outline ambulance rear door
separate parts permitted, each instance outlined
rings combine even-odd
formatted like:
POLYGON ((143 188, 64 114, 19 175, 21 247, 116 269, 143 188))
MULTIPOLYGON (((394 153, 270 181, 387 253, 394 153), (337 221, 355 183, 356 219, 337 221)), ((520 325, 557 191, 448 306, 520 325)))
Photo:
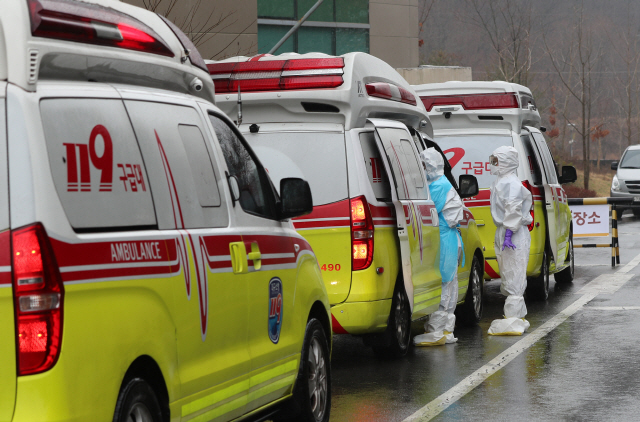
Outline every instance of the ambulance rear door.
POLYGON ((275 187, 279 189, 281 180, 286 177, 299 177, 309 182, 312 193, 314 207, 311 214, 294 218, 293 223, 295 228, 311 245, 319 263, 331 305, 344 302, 348 297, 351 287, 351 243, 350 210, 344 127, 340 124, 318 123, 261 123, 258 131, 250 132, 248 125, 241 126, 244 137, 268 173, 275 187))
MULTIPOLYGON (((544 198, 547 217, 548 239, 552 254, 552 257, 557 266, 559 256, 564 256, 566 245, 559 245, 558 240, 560 237, 561 228, 558 221, 559 213, 559 205, 560 199, 559 194, 561 187, 558 180, 554 162, 543 137, 536 129, 530 128, 529 131, 533 139, 543 168, 544 177, 544 198)), ((561 258, 560 265, 564 262, 564 258, 561 258)))
POLYGON ((16 368, 14 315, 11 270, 9 205, 8 188, 7 129, 6 82, 0 82, 0 339, 0 355, 2 359, 0 366, 0 421, 8 421, 12 419, 15 400, 16 382, 16 368))
POLYGON ((375 127, 376 141, 385 169, 393 181, 391 190, 392 200, 396 210, 398 236, 400 244, 402 268, 405 288, 413 314, 427 314, 435 311, 439 302, 441 283, 441 278, 436 260, 439 255, 439 234, 437 213, 434 204, 429 195, 428 186, 421 163, 410 133, 402 123, 378 119, 368 119, 368 123, 375 127))

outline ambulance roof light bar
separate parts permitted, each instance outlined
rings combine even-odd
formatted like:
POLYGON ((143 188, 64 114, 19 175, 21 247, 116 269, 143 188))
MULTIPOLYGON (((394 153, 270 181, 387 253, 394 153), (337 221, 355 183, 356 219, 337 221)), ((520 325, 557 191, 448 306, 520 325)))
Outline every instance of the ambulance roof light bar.
POLYGON ((369 83, 365 85, 368 96, 386 99, 412 105, 417 107, 417 101, 414 95, 409 91, 401 87, 389 83, 381 82, 374 83, 369 83))
POLYGON ((343 58, 323 58, 279 60, 259 60, 262 56, 243 62, 228 62, 207 64, 208 68, 215 85, 216 93, 235 93, 240 89, 244 92, 329 88, 334 88, 343 84, 344 62, 343 58))
POLYGON ((75 1, 57 0, 27 0, 29 9, 31 24, 31 32, 33 36, 122 48, 166 56, 174 58, 174 54, 162 39, 152 29, 135 18, 110 8, 98 5, 75 1))
POLYGON ((518 99, 516 93, 491 93, 489 94, 450 95, 430 96, 422 96, 420 97, 427 111, 430 112, 434 106, 460 105, 466 110, 506 109, 515 108, 519 108, 518 99))

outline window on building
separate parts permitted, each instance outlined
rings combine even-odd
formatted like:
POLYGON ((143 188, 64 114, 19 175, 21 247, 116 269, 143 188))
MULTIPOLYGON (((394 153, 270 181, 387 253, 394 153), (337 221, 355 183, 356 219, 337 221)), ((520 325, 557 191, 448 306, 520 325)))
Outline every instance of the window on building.
MULTIPOLYGON (((300 53, 319 52, 334 55, 341 55, 353 51, 369 52, 369 0, 325 0, 321 5, 307 20, 298 31, 289 38, 275 53, 295 52, 300 53)), ((315 4, 317 0, 258 0, 258 53, 267 53, 308 10, 315 4)))

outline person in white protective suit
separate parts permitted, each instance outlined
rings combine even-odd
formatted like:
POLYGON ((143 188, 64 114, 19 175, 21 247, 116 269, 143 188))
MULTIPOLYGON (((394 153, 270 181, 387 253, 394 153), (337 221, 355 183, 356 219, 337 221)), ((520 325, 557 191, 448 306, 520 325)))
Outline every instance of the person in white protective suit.
POLYGON ((435 204, 439 219, 440 241, 440 259, 439 266, 442 279, 442 289, 440 305, 437 311, 430 315, 425 325, 425 333, 414 337, 415 346, 432 346, 453 343, 457 341, 453 334, 455 323, 455 317, 454 313, 458 299, 458 280, 457 271, 461 256, 464 266, 464 249, 461 237, 457 227, 463 219, 463 203, 458 194, 444 174, 444 160, 440 153, 433 148, 429 148, 422 152, 421 156, 429 186, 431 197, 435 204))
POLYGON ((496 226, 495 241, 494 246, 502 282, 500 290, 503 295, 507 296, 504 307, 504 318, 493 321, 488 331, 489 335, 521 335, 531 326, 525 318, 527 311, 523 296, 527 285, 526 274, 530 251, 531 237, 527 226, 533 221, 530 212, 532 204, 532 196, 519 179, 516 174, 519 163, 517 150, 510 146, 503 146, 496 149, 490 157, 491 174, 498 176, 491 186, 490 208, 493 220, 496 226))

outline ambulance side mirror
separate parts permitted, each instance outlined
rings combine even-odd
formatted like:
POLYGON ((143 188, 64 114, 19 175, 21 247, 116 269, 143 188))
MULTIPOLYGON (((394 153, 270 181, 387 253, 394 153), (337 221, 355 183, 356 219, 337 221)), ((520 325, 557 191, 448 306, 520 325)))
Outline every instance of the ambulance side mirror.
POLYGON ((611 170, 617 170, 618 168, 619 162, 617 161, 613 161, 611 164, 611 170))
POLYGON ((572 183, 576 181, 577 179, 577 173, 575 167, 571 166, 562 166, 562 174, 559 180, 560 185, 561 184, 572 183))
POLYGON ((464 174, 459 176, 459 187, 460 197, 463 199, 475 196, 478 194, 479 190, 477 179, 475 176, 471 175, 464 174))
POLYGON ((280 196, 281 198, 279 210, 279 219, 283 220, 308 214, 312 212, 313 208, 313 202, 310 187, 307 181, 299 178, 283 178, 280 182, 280 196))

